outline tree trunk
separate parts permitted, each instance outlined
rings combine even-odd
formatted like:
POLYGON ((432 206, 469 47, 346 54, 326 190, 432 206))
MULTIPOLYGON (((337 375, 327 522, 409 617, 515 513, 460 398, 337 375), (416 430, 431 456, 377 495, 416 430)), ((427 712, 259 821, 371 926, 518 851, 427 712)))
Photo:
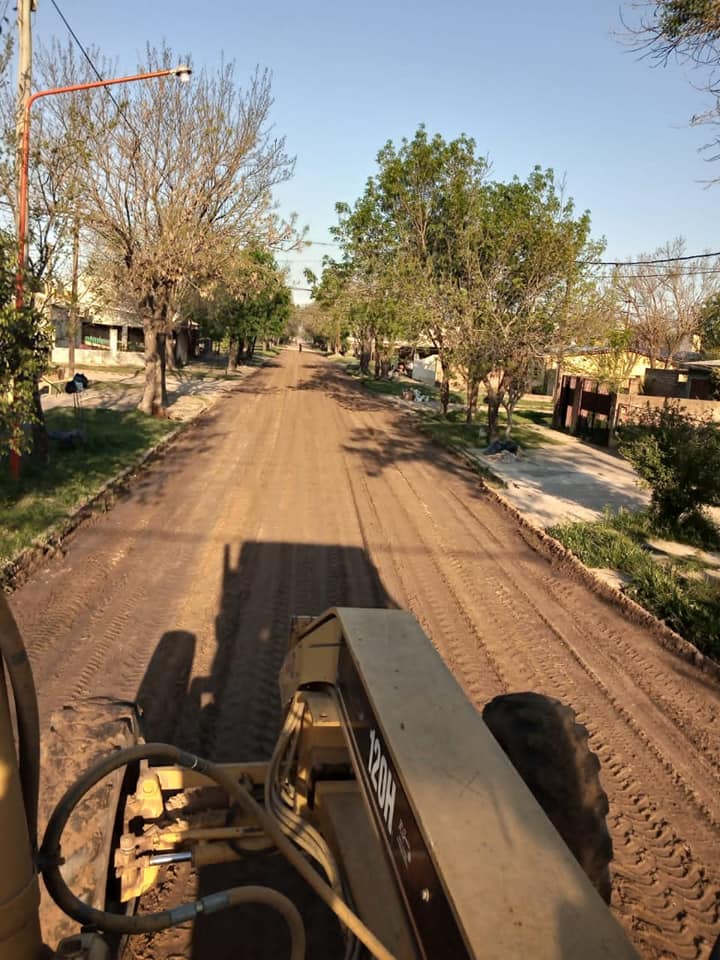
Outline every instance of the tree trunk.
POLYGON ((161 332, 158 336, 158 351, 160 362, 159 366, 160 374, 160 395, 161 401, 160 408, 155 412, 163 416, 168 405, 168 399, 166 381, 166 361, 168 350, 168 344, 169 334, 161 332))
POLYGON ((361 348, 360 357, 360 371, 362 374, 369 375, 370 371, 370 362, 371 356, 366 344, 363 344, 361 348))
POLYGON ((257 337, 253 337, 248 339, 247 359, 250 360, 253 358, 255 350, 257 337))
POLYGON ((46 424, 42 407, 41 398, 38 384, 36 381, 33 391, 33 402, 35 417, 32 429, 33 439, 33 454, 43 463, 47 463, 49 456, 49 441, 46 424))
POLYGON ((76 217, 73 223, 72 241, 71 298, 68 320, 68 368, 67 375, 70 380, 75 376, 75 350, 78 326, 78 285, 79 263, 79 221, 76 217))
POLYGON ((238 342, 234 339, 229 339, 228 358, 226 372, 229 373, 237 371, 238 357, 238 342))
POLYGON ((498 426, 500 399, 498 395, 489 395, 487 401, 487 417, 488 443, 491 443, 498 438, 499 430, 498 426))
POLYGON ((516 401, 511 401, 505 405, 506 414, 505 439, 510 439, 513 425, 513 415, 516 401))
POLYGON ((440 389, 440 400, 443 414, 447 419, 448 413, 448 409, 450 398, 450 381, 444 376, 440 389))
POLYGON ((466 420, 468 424, 472 423, 474 415, 476 411, 479 391, 479 383, 474 377, 470 377, 467 382, 467 397, 466 420))
POLYGON ((175 349, 175 344, 171 332, 164 335, 165 342, 164 357, 164 362, 166 369, 175 370, 177 369, 177 361, 175 349))
POLYGON ((149 416, 160 413, 162 405, 163 379, 161 369, 161 364, 159 336, 155 325, 152 319, 146 319, 143 324, 144 330, 144 341, 145 383, 142 397, 137 408, 149 416))

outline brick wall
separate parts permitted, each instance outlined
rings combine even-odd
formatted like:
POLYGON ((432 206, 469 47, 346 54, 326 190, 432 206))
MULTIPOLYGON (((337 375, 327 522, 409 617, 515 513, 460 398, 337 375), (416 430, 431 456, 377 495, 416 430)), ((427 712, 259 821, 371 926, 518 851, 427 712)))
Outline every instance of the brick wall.
POLYGON ((660 409, 666 403, 676 406, 690 415, 700 419, 709 417, 720 423, 720 402, 682 398, 678 399, 641 395, 619 394, 617 398, 617 416, 616 420, 618 424, 630 421, 636 417, 638 412, 649 409, 660 409))

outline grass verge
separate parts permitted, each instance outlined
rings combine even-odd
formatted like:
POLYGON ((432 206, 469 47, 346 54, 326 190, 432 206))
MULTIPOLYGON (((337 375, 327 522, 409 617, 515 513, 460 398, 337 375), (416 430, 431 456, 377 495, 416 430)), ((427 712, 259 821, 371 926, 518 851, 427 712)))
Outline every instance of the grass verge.
MULTIPOLYGON (((460 442, 456 439, 456 432, 449 428, 450 422, 440 416, 422 411, 418 419, 418 429, 437 445, 456 452, 477 445, 476 443, 460 442)), ((468 457, 468 463, 471 467, 488 485, 498 488, 508 487, 504 480, 476 460, 468 457)), ((476 438, 478 428, 474 428, 476 438)))
POLYGON ((435 388, 418 382, 414 382, 407 380, 377 380, 371 377, 363 377, 362 380, 363 387, 373 393, 401 397, 405 390, 410 389, 417 391, 424 396, 433 399, 437 399, 439 391, 435 388))
MULTIPOLYGON (((63 519, 84 500, 96 493, 109 479, 138 460, 144 452, 177 426, 177 422, 152 419, 136 411, 119 411, 104 409, 83 410, 80 425, 85 434, 85 444, 74 450, 53 450, 49 464, 43 467, 25 458, 21 480, 17 485, 10 479, 7 457, 0 458, 0 562, 9 560, 63 519)), ((58 408, 47 412, 47 422, 49 431, 66 431, 79 427, 74 412, 66 408, 58 408)))
MULTIPOLYGON (((478 413, 473 423, 469 424, 465 422, 465 412, 461 410, 450 410, 447 419, 438 413, 423 413, 423 430, 437 442, 445 445, 466 448, 484 447, 487 443, 486 418, 484 411, 478 413)), ((542 446, 558 444, 556 440, 534 429, 535 415, 533 411, 531 418, 525 413, 518 413, 514 415, 512 438, 522 449, 529 450, 542 446)), ((504 428, 505 420, 503 415, 499 425, 504 428)))
MULTIPOLYGON (((668 532, 654 525, 648 510, 607 516, 598 522, 561 524, 549 529, 548 533, 572 552, 588 567, 609 568, 620 571, 630 579, 625 593, 695 645, 700 651, 720 660, 720 586, 701 577, 695 580, 699 565, 696 561, 685 559, 668 559, 661 563, 642 545, 648 537, 666 537, 668 532)), ((701 544, 692 531, 683 539, 694 546, 717 547, 720 535, 709 521, 701 544)))

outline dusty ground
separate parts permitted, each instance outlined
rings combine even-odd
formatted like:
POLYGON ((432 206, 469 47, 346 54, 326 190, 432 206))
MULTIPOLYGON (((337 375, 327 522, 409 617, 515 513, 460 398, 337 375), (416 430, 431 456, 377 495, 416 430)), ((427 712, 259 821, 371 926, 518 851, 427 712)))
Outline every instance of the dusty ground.
MULTIPOLYGON (((479 704, 502 690, 534 689, 566 699, 579 713, 602 760, 616 853, 614 909, 644 957, 707 957, 709 939, 717 933, 720 880, 720 690, 688 664, 663 650, 646 629, 628 623, 621 613, 533 551, 512 519, 484 494, 474 474, 406 428, 403 412, 369 396, 316 354, 290 351, 240 385, 146 474, 125 500, 76 534, 62 563, 55 562, 11 598, 27 640, 39 687, 43 717, 69 697, 99 692, 142 699, 153 736, 173 740, 222 760, 267 756, 279 716, 276 680, 292 613, 314 614, 333 604, 408 607, 417 616, 471 697, 479 704)), ((260 957, 258 938, 265 937, 272 958, 286 948, 277 923, 258 912, 244 915, 242 933, 225 918, 198 925, 193 943, 187 930, 135 943, 135 957, 260 957)), ((194 894, 195 877, 170 872, 160 894, 165 904, 194 894)), ((323 938, 321 917, 309 917, 313 957, 336 955, 323 938)), ((199 879, 204 892, 222 881, 210 874, 199 879)))

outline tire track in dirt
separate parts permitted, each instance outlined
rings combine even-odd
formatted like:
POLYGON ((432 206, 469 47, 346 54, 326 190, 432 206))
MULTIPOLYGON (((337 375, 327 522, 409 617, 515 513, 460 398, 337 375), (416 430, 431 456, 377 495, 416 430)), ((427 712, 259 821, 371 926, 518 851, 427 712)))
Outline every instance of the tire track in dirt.
MULTIPOLYGON (((703 853, 717 843, 717 834, 711 817, 710 831, 695 817, 685 817, 685 805, 696 798, 678 776, 677 766, 685 766, 685 756, 673 744, 683 733, 667 723, 664 716, 618 672, 611 676, 619 692, 615 697, 578 652, 576 639, 581 632, 566 615, 563 624, 565 632, 557 628, 567 610, 553 606, 551 617, 542 612, 548 608, 546 584, 538 583, 537 569, 528 577, 522 577, 523 563, 507 561, 508 545, 485 522, 481 541, 461 519, 456 528, 452 516, 457 513, 446 488, 431 482, 417 488, 415 474, 431 474, 431 468, 413 463, 411 481, 400 464, 387 470, 387 482, 397 505, 414 503, 425 514, 425 525, 433 532, 424 539, 429 553, 434 551, 448 575, 449 595, 465 615, 476 621, 480 611, 491 607, 496 621, 491 656, 511 672, 513 689, 531 686, 566 700, 574 706, 591 731, 612 729, 614 743, 626 733, 618 728, 618 720, 630 726, 643 743, 636 745, 626 735, 627 752, 636 769, 644 748, 650 750, 669 776, 673 787, 662 791, 659 800, 671 804, 675 821, 686 837, 693 836, 695 849, 703 853), (586 685, 570 667, 579 667, 610 703, 588 699, 586 685), (655 733, 654 740, 619 702, 624 696, 636 711, 644 706, 644 721, 655 733), (529 642, 521 649, 507 649, 507 638, 521 634, 524 621, 529 642), (486 558, 473 583, 467 558, 473 555, 486 558), (571 659, 559 652, 550 656, 552 641, 560 642, 571 659), (533 655, 539 649, 546 651, 543 659, 533 655), (655 740, 663 744, 664 752, 654 747, 655 740), (467 607, 476 602, 475 617, 467 607), (487 558, 492 545, 494 556, 487 558), (488 591, 494 591, 495 603, 488 591)), ((635 818, 633 830, 636 847, 647 851, 643 915, 621 909, 638 941, 649 955, 664 955, 671 939, 677 943, 677 956, 697 956, 704 936, 711 939, 717 921, 718 884, 685 854, 687 842, 644 808, 641 818, 635 818), (652 875, 652 890, 647 890, 647 876, 652 875), (637 844, 638 834, 644 837, 645 847, 637 844), (676 908, 679 899, 687 901, 683 909, 676 908)), ((596 736, 594 744, 627 794, 629 762, 619 762, 596 736)), ((614 806, 621 806, 624 800, 634 811, 646 799, 644 794, 621 797, 607 784, 614 806)), ((655 784, 660 773, 646 763, 645 784, 655 784)), ((622 821, 616 821, 616 844, 626 836, 622 821)), ((696 776, 707 764, 703 758, 694 757, 696 776)), ((620 874, 629 886, 635 881, 621 866, 620 874)), ((633 896, 624 888, 624 906, 633 896)), ((538 558, 533 558, 534 564, 548 566, 538 558)), ((713 790, 707 790, 706 799, 714 798, 713 790)), ((475 514, 482 507, 474 500, 475 514)), ((464 509, 464 502, 450 492, 464 509)))
MULTIPOLYGON (((720 692, 716 685, 654 642, 649 632, 572 578, 560 562, 549 563, 527 544, 528 535, 484 493, 475 475, 417 435, 400 410, 372 397, 317 355, 287 351, 273 367, 259 371, 219 404, 202 429, 181 440, 112 511, 78 530, 69 543, 64 564, 52 562, 11 599, 31 650, 44 716, 71 692, 133 696, 139 687, 150 721, 179 744, 225 760, 268 756, 280 715, 276 680, 292 614, 317 614, 330 605, 401 606, 412 610, 477 705, 506 689, 537 689, 570 702, 590 731, 593 747, 601 757, 616 853, 614 909, 645 958, 705 957, 718 918, 720 855, 717 790, 720 779, 720 692)), ((252 921, 252 936, 239 938, 201 926, 194 947, 187 929, 137 941, 134 956, 154 960, 203 951, 219 958, 273 956, 284 950, 273 924, 252 921)), ((223 881, 172 868, 151 903, 163 907, 192 898, 198 881, 204 893, 223 881)), ((315 958, 329 956, 327 925, 299 890, 315 958)))

